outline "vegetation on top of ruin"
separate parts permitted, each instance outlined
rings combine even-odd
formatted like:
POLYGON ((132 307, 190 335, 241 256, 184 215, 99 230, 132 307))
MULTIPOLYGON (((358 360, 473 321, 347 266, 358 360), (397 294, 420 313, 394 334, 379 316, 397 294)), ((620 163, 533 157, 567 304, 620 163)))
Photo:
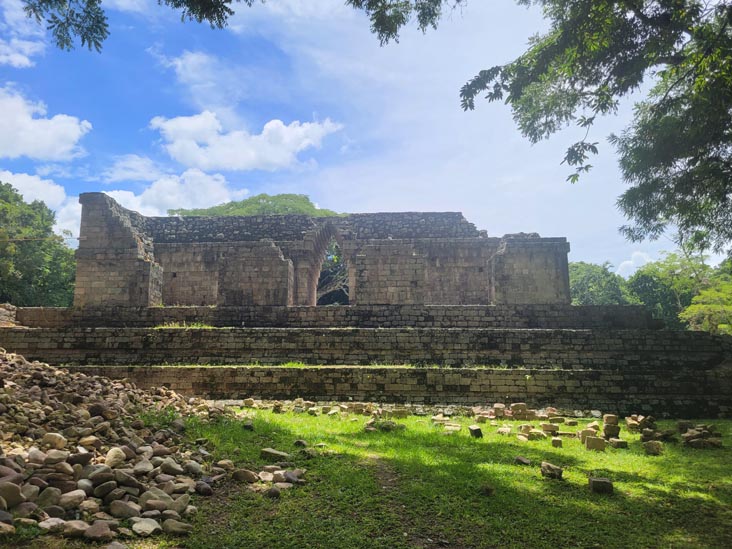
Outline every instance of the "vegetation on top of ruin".
POLYGON ((320 208, 310 200, 309 196, 302 194, 286 194, 270 195, 262 193, 240 201, 233 201, 208 208, 196 209, 174 209, 168 210, 168 215, 191 216, 245 216, 298 214, 314 217, 331 217, 343 215, 328 209, 320 208))

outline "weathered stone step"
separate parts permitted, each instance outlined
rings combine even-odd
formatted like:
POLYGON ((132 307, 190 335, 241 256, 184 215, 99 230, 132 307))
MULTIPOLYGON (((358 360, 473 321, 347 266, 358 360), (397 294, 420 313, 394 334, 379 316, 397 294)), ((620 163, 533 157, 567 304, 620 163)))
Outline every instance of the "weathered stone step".
POLYGON ((0 345, 10 351, 54 364, 280 364, 288 362, 301 362, 309 364, 429 364, 446 365, 615 370, 682 369, 702 370, 732 364, 732 337, 711 335, 707 333, 640 330, 527 330, 523 329, 367 328, 295 328, 153 329, 131 328, 32 329, 17 328, 0 328, 0 345))
POLYGON ((179 366, 75 366, 70 370, 116 378, 127 378, 143 387, 167 386, 183 394, 215 399, 243 399, 249 397, 286 400, 297 397, 322 401, 370 401, 405 403, 482 405, 495 402, 525 402, 534 407, 555 406, 571 410, 599 408, 623 415, 639 413, 667 414, 674 417, 732 417, 732 371, 723 369, 696 371, 687 369, 672 371, 665 369, 641 371, 630 369, 624 371, 428 368, 340 367, 319 367, 291 368, 287 367, 179 366))
POLYGON ((54 328, 77 327, 153 327, 169 323, 197 323, 220 327, 290 327, 313 328, 346 327, 379 328, 405 327, 426 328, 531 328, 561 329, 565 328, 588 329, 602 328, 615 329, 648 329, 661 327, 642 306, 576 306, 560 304, 538 305, 363 305, 316 307, 255 306, 245 307, 106 307, 82 309, 39 307, 14 308, 13 318, 18 324, 29 327, 54 328))

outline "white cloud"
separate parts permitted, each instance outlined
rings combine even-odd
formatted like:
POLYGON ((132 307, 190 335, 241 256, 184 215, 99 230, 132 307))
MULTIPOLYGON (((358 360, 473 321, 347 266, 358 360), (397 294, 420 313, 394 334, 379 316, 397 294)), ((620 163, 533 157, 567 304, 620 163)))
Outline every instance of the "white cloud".
POLYGON ((3 22, 1 28, 5 31, 12 31, 24 36, 33 36, 42 37, 45 33, 43 25, 28 17, 24 10, 24 4, 22 0, 0 0, 0 6, 3 16, 3 22))
POLYGON ((41 200, 52 210, 59 208, 64 202, 66 198, 66 194, 63 187, 48 179, 43 179, 39 176, 22 173, 14 173, 4 170, 0 172, 0 181, 11 184, 23 197, 24 201, 29 202, 36 200, 41 200))
POLYGON ((46 118, 47 110, 43 102, 33 102, 26 99, 18 92, 8 86, 0 89, 0 120, 2 120, 2 131, 0 131, 0 158, 16 158, 24 156, 34 159, 45 160, 69 160, 84 154, 83 150, 78 144, 79 140, 92 129, 91 122, 64 114, 57 114, 50 118, 46 118))
POLYGON ((35 65, 31 57, 44 51, 44 44, 39 42, 24 40, 16 38, 12 38, 9 40, 0 39, 0 65, 9 65, 15 68, 26 68, 35 65))
POLYGON ((101 177, 104 182, 109 183, 124 181, 154 181, 164 176, 164 174, 150 158, 133 154, 127 154, 116 158, 113 165, 102 172, 101 177))
POLYGON ((124 12, 143 13, 147 12, 150 7, 154 4, 148 0, 104 0, 103 6, 105 9, 109 8, 115 10, 124 12))
POLYGON ((128 190, 115 190, 106 193, 125 207, 149 216, 162 216, 167 214, 167 210, 179 208, 204 208, 234 200, 240 200, 248 194, 248 190, 232 188, 223 175, 217 174, 209 175, 197 169, 189 169, 179 176, 171 175, 162 177, 154 182, 142 192, 138 194, 128 190))
POLYGON ((165 141, 164 146, 170 156, 185 166, 199 168, 205 170, 273 170, 290 167, 297 162, 297 154, 307 148, 319 148, 324 137, 341 129, 342 125, 332 122, 329 118, 322 122, 303 122, 295 121, 286 126, 281 120, 271 120, 265 124, 261 133, 253 135, 243 130, 223 132, 221 123, 214 112, 205 111, 197 115, 168 119, 161 117, 154 117, 149 126, 160 131, 165 141))
MULTIPOLYGON (((68 197, 63 204, 56 210, 56 224, 54 229, 58 234, 62 234, 67 231, 78 238, 81 220, 81 204, 79 204, 77 196, 68 197)), ((77 240, 67 240, 67 244, 73 247, 77 247, 77 240)))
POLYGON ((289 86, 283 82, 283 71, 271 66, 267 63, 227 59, 223 60, 218 57, 202 51, 192 51, 186 50, 178 56, 170 57, 161 52, 157 46, 147 50, 162 66, 173 71, 177 82, 183 89, 189 103, 199 110, 207 110, 215 113, 225 126, 242 127, 242 119, 237 109, 238 105, 245 101, 266 97, 271 101, 281 100, 289 91, 289 86))
POLYGON ((620 263, 616 271, 617 274, 626 278, 632 275, 637 270, 644 265, 652 261, 650 254, 639 251, 634 251, 631 256, 631 258, 620 263))
POLYGON ((33 57, 43 53, 45 49, 45 44, 43 40, 44 31, 43 27, 27 17, 23 10, 23 3, 19 0, 0 0, 0 33, 4 34, 7 38, 0 38, 0 65, 8 65, 15 68, 26 68, 34 65, 33 57))
MULTIPOLYGON (((63 235, 63 231, 69 231, 73 236, 78 236, 81 216, 81 208, 77 197, 68 197, 63 187, 52 180, 42 178, 37 175, 32 175, 24 173, 14 173, 3 169, 0 173, 0 182, 9 183, 22 195, 25 202, 31 202, 35 200, 41 200, 56 214, 55 233, 63 235)), ((67 240, 67 244, 76 247, 76 241, 67 240)))

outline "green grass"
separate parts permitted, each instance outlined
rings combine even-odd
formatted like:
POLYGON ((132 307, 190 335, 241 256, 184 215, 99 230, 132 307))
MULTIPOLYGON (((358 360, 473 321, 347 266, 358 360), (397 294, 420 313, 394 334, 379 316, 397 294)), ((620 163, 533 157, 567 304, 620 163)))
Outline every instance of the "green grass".
MULTIPOLYGON (((190 548, 281 547, 397 548, 402 547, 732 547, 732 450, 693 450, 669 443, 662 457, 645 456, 637 435, 623 435, 631 441, 629 450, 586 451, 576 439, 564 439, 564 448, 552 449, 549 440, 525 443, 495 434, 496 427, 483 425, 484 439, 470 439, 467 433, 468 417, 457 420, 465 426, 462 432, 448 436, 426 418, 399 420, 407 429, 388 433, 368 433, 363 430, 364 417, 339 419, 257 411, 254 432, 244 431, 235 420, 214 426, 192 423, 191 435, 209 438, 220 457, 227 456, 242 466, 260 467, 259 449, 267 445, 293 453, 296 465, 306 467, 308 484, 283 493, 279 502, 233 487, 222 500, 202 506, 195 533, 183 545, 190 548), (297 454, 292 442, 299 438, 327 445, 321 455, 309 460, 297 454), (589 493, 588 475, 607 476, 613 480, 616 492, 610 496, 589 493), (544 459, 565 468, 565 481, 551 481, 541 478, 538 465, 544 459), (516 455, 528 456, 536 465, 525 467, 512 464, 516 455), (491 487, 493 495, 486 495, 484 487, 491 487)), ((732 435, 732 422, 720 422, 726 440, 732 435)))
MULTIPOLYGON (((303 414, 276 414, 262 410, 245 410, 254 420, 254 431, 244 430, 239 419, 227 419, 211 425, 190 418, 187 437, 208 439, 213 459, 229 458, 239 466, 256 469, 266 464, 259 457, 260 448, 271 447, 292 453, 292 462, 307 469, 307 484, 283 492, 280 500, 272 500, 232 482, 218 487, 214 498, 195 498, 199 510, 193 534, 187 539, 163 539, 127 542, 136 549, 179 547, 192 549, 261 548, 495 548, 715 548, 732 547, 732 449, 695 450, 670 443, 661 457, 645 456, 637 435, 621 433, 631 443, 628 450, 607 449, 604 453, 586 451, 576 439, 564 438, 564 448, 552 448, 549 440, 521 443, 514 436, 497 436, 495 427, 483 423, 484 439, 470 439, 466 428, 475 420, 455 417, 464 430, 449 436, 423 416, 397 420, 407 428, 391 432, 364 432, 365 416, 326 417, 303 414), (589 493, 588 475, 609 477, 615 484, 615 493, 609 496, 589 493), (565 481, 544 480, 538 466, 543 459, 565 468, 565 481), (316 457, 308 458, 292 443, 304 438, 312 447, 324 442, 316 457), (512 463, 517 454, 533 460, 530 467, 512 463)), ((718 421, 726 445, 732 440, 732 421, 718 421)), ((32 547, 49 547, 47 538, 38 538, 32 547)), ((63 541, 58 547, 78 547, 63 541)))
POLYGON ((154 330, 171 329, 201 329, 208 330, 219 329, 216 327, 208 324, 197 322, 167 322, 153 327, 154 330))

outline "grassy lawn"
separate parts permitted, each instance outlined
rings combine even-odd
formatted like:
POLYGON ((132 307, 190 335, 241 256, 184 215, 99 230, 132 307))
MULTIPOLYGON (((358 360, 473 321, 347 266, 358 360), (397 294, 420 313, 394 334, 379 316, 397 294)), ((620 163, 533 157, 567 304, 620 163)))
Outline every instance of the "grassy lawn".
MULTIPOLYGON (((469 438, 467 427, 475 420, 454 417, 464 428, 451 436, 422 416, 398 420, 406 429, 389 432, 364 432, 365 416, 331 417, 249 410, 254 417, 254 432, 244 429, 240 420, 230 419, 212 425, 190 420, 188 432, 191 438, 207 437, 214 458, 230 458, 239 466, 257 468, 265 465, 258 452, 267 446, 292 453, 292 462, 307 469, 307 484, 283 491, 279 500, 273 500, 231 481, 217 487, 214 498, 194 498, 199 510, 192 536, 184 539, 158 538, 141 541, 124 541, 133 549, 174 548, 434 548, 592 548, 672 548, 732 548, 732 448, 696 450, 669 443, 662 457, 645 456, 637 435, 620 434, 631 442, 628 450, 607 449, 603 454, 584 450, 578 439, 564 438, 564 448, 552 448, 549 439, 525 443, 496 434, 497 428, 483 423, 484 439, 469 438), (610 477, 616 489, 613 495, 595 495, 588 490, 588 475, 610 477), (543 459, 565 468, 564 481, 542 479, 538 468, 543 459), (310 458, 292 443, 303 438, 318 454, 310 458), (518 454, 533 460, 529 467, 513 464, 518 454)), ((86 544, 44 536, 26 541, 28 547, 76 549, 86 544)), ((732 421, 719 422, 726 444, 732 444, 732 421)), ((513 421, 514 431, 521 422, 513 421)))
MULTIPOLYGON (((243 430, 236 420, 213 426, 191 424, 191 436, 210 438, 219 456, 233 458, 239 465, 260 466, 259 449, 267 445, 293 453, 295 464, 307 468, 307 485, 283 492, 280 500, 273 500, 229 484, 218 498, 201 503, 195 533, 182 544, 189 548, 282 547, 396 548, 406 547, 732 547, 732 453, 731 449, 695 450, 669 443, 660 457, 645 456, 637 435, 621 434, 631 442, 628 450, 607 449, 603 454, 585 450, 576 439, 565 439, 563 449, 552 448, 549 440, 525 443, 495 434, 496 428, 483 424, 484 439, 471 439, 467 433, 470 418, 457 419, 464 425, 462 432, 447 436, 427 418, 411 417, 400 421, 407 429, 387 433, 363 431, 364 416, 330 417, 256 411, 254 432, 243 430), (587 475, 608 476, 615 483, 615 493, 609 496, 589 493, 587 475), (565 481, 544 480, 537 465, 544 459, 565 468, 565 481), (297 454, 296 438, 327 445, 311 460, 297 454), (512 464, 518 454, 533 460, 531 467, 512 464)), ((728 442, 732 433, 732 422, 717 422, 728 442)))

